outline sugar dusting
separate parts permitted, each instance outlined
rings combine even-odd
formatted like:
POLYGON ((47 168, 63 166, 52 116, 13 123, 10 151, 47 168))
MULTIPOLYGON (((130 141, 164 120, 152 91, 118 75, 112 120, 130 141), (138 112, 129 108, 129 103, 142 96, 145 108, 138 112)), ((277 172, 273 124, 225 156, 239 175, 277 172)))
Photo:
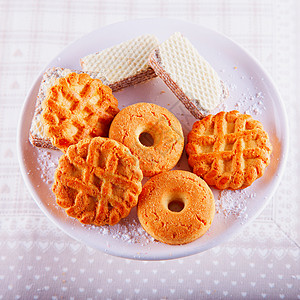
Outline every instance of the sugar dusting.
POLYGON ((40 170, 41 178, 46 184, 53 184, 54 180, 54 174, 56 167, 57 169, 59 157, 53 157, 52 153, 49 150, 40 148, 38 151, 38 155, 37 160, 38 165, 37 169, 39 172, 40 170))
POLYGON ((266 109, 266 108, 263 101, 264 97, 262 93, 263 92, 258 92, 253 95, 248 91, 247 93, 242 93, 241 97, 235 105, 235 108, 241 112, 252 115, 261 115, 266 109))
POLYGON ((254 198, 256 195, 256 193, 249 193, 245 190, 224 190, 220 191, 215 203, 216 207, 216 213, 222 214, 222 215, 226 217, 233 216, 241 220, 242 223, 246 221, 248 219, 247 208, 247 200, 254 198))
MULTIPOLYGON (((264 103, 264 97, 263 92, 259 91, 257 87, 255 87, 255 91, 247 86, 241 94, 238 93, 239 87, 236 85, 239 85, 239 81, 236 81, 237 84, 231 83, 233 75, 231 72, 228 76, 230 78, 228 83, 225 83, 229 91, 229 96, 234 100, 233 107, 230 104, 230 110, 235 109, 242 113, 249 114, 255 116, 262 115, 266 110, 264 103), (240 95, 236 95, 237 93, 240 95)), ((228 111, 228 101, 224 101, 219 108, 221 110, 228 111)), ((239 76, 240 80, 248 80, 253 81, 254 77, 252 76, 248 77, 244 75, 239 76)), ((236 71, 239 69, 236 66, 232 68, 236 71)), ((219 71, 223 73, 226 71, 224 69, 219 71)), ((262 82, 265 79, 261 78, 262 82)))
POLYGON ((120 222, 113 226, 103 226, 99 227, 95 226, 88 226, 89 230, 96 230, 98 234, 111 236, 114 239, 121 240, 130 244, 138 244, 142 246, 145 246, 156 241, 153 237, 152 237, 143 229, 138 220, 134 219, 124 219, 120 221, 120 222))

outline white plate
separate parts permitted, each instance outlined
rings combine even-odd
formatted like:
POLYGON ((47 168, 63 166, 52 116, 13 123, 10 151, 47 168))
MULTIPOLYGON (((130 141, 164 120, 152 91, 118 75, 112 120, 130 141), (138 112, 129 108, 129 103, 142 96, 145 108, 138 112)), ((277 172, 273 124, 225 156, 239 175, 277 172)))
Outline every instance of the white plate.
MULTIPOLYGON (((170 259, 187 256, 201 252, 213 247, 222 242, 235 233, 260 213, 274 193, 280 181, 286 160, 288 148, 288 136, 287 119, 284 107, 277 91, 269 77, 257 61, 238 45, 224 36, 209 29, 181 21, 165 19, 141 19, 111 25, 88 34, 67 47, 46 66, 34 83, 26 98, 19 125, 18 136, 18 148, 19 160, 23 176, 29 191, 43 212, 60 228, 72 237, 90 246, 112 255, 133 259, 150 260, 170 259), (263 123, 264 127, 269 134, 274 150, 272 154, 271 163, 263 176, 246 189, 238 192, 229 191, 222 194, 218 190, 213 190, 215 196, 218 212, 209 231, 202 237, 190 244, 178 246, 171 246, 153 241, 141 228, 136 217, 136 212, 134 208, 129 216, 118 224, 112 227, 107 226, 99 227, 82 225, 78 221, 66 216, 65 211, 56 205, 54 196, 51 190, 51 184, 46 183, 42 177, 45 170, 40 165, 43 151, 32 146, 28 140, 28 136, 39 86, 44 70, 52 66, 80 69, 79 61, 81 57, 143 34, 150 33, 155 34, 161 42, 176 31, 179 31, 187 37, 216 70, 222 79, 229 88, 230 96, 221 109, 226 110, 238 109, 242 112, 247 112, 263 123), (236 206, 229 208, 229 197, 236 206)), ((185 136, 192 127, 195 120, 185 108, 168 89, 160 79, 154 79, 149 82, 131 87, 114 95, 119 99, 119 108, 138 102, 152 102, 165 107, 172 111, 182 123, 185 136)), ((177 168, 189 170, 185 152, 177 168)), ((61 153, 57 151, 48 151, 50 161, 54 161, 61 153)))

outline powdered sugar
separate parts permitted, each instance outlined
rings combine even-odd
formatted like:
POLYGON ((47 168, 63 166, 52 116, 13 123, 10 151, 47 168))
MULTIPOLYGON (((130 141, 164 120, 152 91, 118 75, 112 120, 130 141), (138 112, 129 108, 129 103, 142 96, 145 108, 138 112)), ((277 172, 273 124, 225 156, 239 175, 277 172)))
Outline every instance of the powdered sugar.
POLYGON ((155 242, 154 238, 152 237, 146 232, 144 230, 140 224, 139 221, 134 218, 132 219, 123 219, 117 224, 113 226, 104 226, 100 227, 92 226, 89 228, 96 229, 98 234, 105 235, 110 235, 114 239, 121 240, 130 244, 135 244, 137 243, 142 246, 155 242))
POLYGON ((223 214, 225 217, 234 216, 242 220, 242 222, 246 221, 248 219, 247 208, 247 200, 248 200, 255 197, 257 195, 254 193, 247 193, 246 190, 223 190, 222 192, 221 190, 215 203, 216 205, 216 213, 223 214))
POLYGON ((53 184, 54 180, 54 174, 56 167, 57 169, 59 157, 52 155, 51 151, 42 148, 38 150, 38 154, 37 161, 38 165, 37 170, 40 171, 41 177, 41 178, 45 183, 49 184, 53 184))
MULTIPOLYGON (((222 111, 226 111, 234 109, 239 111, 239 112, 252 115, 252 116, 257 115, 262 115, 266 108, 264 104, 264 97, 262 93, 263 92, 257 92, 253 95, 248 89, 247 93, 242 93, 237 102, 236 101, 233 107, 233 109, 231 104, 229 105, 228 101, 224 101, 218 108, 218 109, 219 110, 215 112, 222 111)), ((230 94, 237 89, 236 85, 230 84, 228 86, 230 93, 230 94)))
MULTIPOLYGON (((234 109, 240 111, 238 112, 249 114, 253 116, 262 115, 266 109, 264 102, 264 95, 262 91, 259 91, 258 87, 253 86, 254 82, 257 82, 258 79, 253 76, 249 76, 242 72, 239 67, 235 66, 233 68, 234 72, 226 73, 224 69, 219 71, 225 74, 223 76, 227 75, 227 80, 225 80, 225 84, 229 91, 229 99, 224 102, 219 106, 219 110, 223 110, 226 111, 234 109), (244 91, 242 93, 239 91, 244 91), (235 78, 235 80, 232 79, 235 78)), ((264 81, 264 77, 259 80, 264 81)))
POLYGON ((235 108, 241 112, 244 113, 252 115, 261 115, 266 109, 266 108, 263 101, 264 97, 262 93, 263 92, 258 92, 254 95, 249 92, 247 93, 243 93, 241 97, 235 105, 235 108))

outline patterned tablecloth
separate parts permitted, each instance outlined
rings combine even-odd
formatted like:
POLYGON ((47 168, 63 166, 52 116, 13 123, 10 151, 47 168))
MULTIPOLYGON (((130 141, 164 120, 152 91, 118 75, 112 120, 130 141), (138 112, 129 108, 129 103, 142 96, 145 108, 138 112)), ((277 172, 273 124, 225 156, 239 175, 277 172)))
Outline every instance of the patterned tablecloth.
POLYGON ((216 0, 206 1, 146 1, 130 0, 74 1, 60 0, 44 1, 0 0, 0 182, 0 299, 202 299, 241 298, 262 299, 300 299, 300 230, 299 217, 300 213, 299 194, 296 188, 299 183, 299 143, 298 122, 300 108, 297 90, 300 74, 299 45, 299 1, 278 1, 267 0, 261 1, 216 0), (17 126, 21 109, 26 95, 36 77, 45 64, 68 43, 97 28, 120 21, 148 17, 170 17, 188 21, 220 31, 245 47, 258 59, 271 75, 277 85, 286 106, 290 129, 290 150, 286 170, 277 191, 267 206, 257 218, 230 240, 205 252, 185 258, 166 261, 138 261, 114 257, 100 252, 72 239, 56 227, 40 210, 27 190, 19 170, 16 146, 17 126))

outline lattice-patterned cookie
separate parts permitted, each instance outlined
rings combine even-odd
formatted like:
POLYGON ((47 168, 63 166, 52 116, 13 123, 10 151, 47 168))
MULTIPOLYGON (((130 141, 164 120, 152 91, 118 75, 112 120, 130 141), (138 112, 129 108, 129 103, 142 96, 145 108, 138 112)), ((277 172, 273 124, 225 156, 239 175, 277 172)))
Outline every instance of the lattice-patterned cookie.
POLYGON ((149 35, 142 35, 96 53, 93 53, 81 58, 80 63, 84 71, 88 71, 99 72, 105 79, 108 85, 110 85, 112 89, 120 89, 140 83, 156 77, 155 73, 148 63, 148 58, 152 50, 158 46, 158 40, 156 36, 148 34, 149 35))
POLYGON ((142 187, 141 182, 143 177, 142 172, 139 167, 139 162, 137 158, 131 154, 130 150, 125 146, 118 142, 107 138, 97 137, 92 139, 85 139, 76 144, 69 147, 65 155, 60 158, 58 167, 55 173, 55 181, 52 187, 54 193, 58 204, 63 207, 68 215, 77 219, 84 224, 91 224, 99 226, 107 224, 112 225, 118 223, 120 219, 126 217, 134 206, 136 206, 142 187))
POLYGON ((252 184, 255 180, 263 175, 266 167, 269 165, 272 148, 268 135, 264 130, 262 124, 258 121, 253 119, 250 115, 242 114, 237 111, 221 112, 214 116, 210 115, 199 121, 195 122, 191 131, 188 135, 188 142, 186 146, 186 151, 188 155, 188 161, 194 173, 201 177, 210 185, 214 186, 219 189, 227 189, 225 188, 237 189, 244 188, 252 184))
POLYGON ((228 91, 219 77, 217 73, 212 67, 198 52, 188 39, 178 32, 176 32, 151 53, 149 59, 149 63, 156 73, 166 84, 176 96, 196 118, 200 119, 209 114, 214 109, 223 102, 228 95, 228 91))
POLYGON ((52 86, 48 91, 46 98, 42 103, 42 112, 41 119, 46 137, 50 138, 52 145, 65 152, 70 145, 75 144, 82 139, 89 137, 90 138, 98 136, 107 136, 110 124, 115 115, 119 112, 117 99, 114 97, 110 88, 102 83, 100 79, 93 79, 86 73, 79 74, 75 73, 71 73, 65 77, 59 79, 56 85, 52 86))
POLYGON ((52 144, 50 139, 45 134, 43 125, 41 121, 42 107, 42 101, 46 98, 47 92, 52 86, 56 84, 59 78, 65 77, 71 73, 86 73, 92 77, 90 78, 96 79, 100 79, 106 85, 105 79, 101 74, 93 72, 86 72, 64 68, 54 67, 46 70, 43 75, 36 101, 35 109, 34 114, 30 128, 29 139, 32 145, 39 147, 53 149, 57 150, 57 148, 52 144))

